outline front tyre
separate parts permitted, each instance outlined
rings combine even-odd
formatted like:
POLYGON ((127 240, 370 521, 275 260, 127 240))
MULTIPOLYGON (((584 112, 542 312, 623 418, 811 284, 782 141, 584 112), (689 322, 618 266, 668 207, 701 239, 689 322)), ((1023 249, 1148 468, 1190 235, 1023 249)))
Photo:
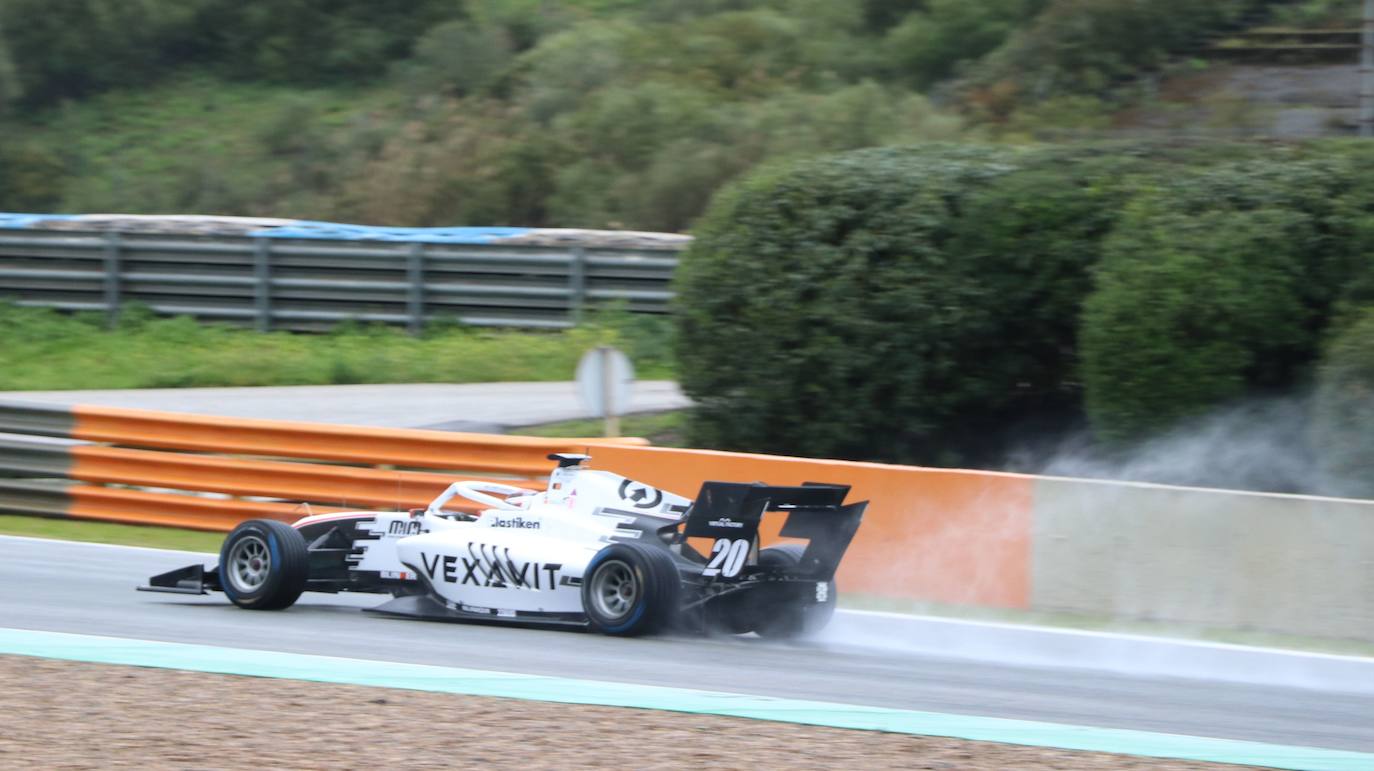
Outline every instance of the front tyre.
POLYGON ((654 633, 669 627, 677 613, 681 580, 676 565, 667 551, 632 542, 611 544, 597 553, 589 563, 582 583, 582 597, 584 609, 592 629, 609 635, 634 636, 654 633))
POLYGON ((233 603, 242 608, 258 610, 278 610, 291 606, 305 589, 309 574, 308 548, 303 537, 297 530, 281 522, 257 519, 241 523, 225 539, 220 553, 219 578, 222 590, 233 603))
MULTIPOLYGON (((834 613, 836 602, 835 582, 831 580, 822 584, 797 584, 803 591, 755 609, 757 615, 754 630, 760 637, 768 639, 797 639, 814 635, 828 625, 834 613)), ((800 564, 805 547, 797 544, 783 544, 760 550, 758 563, 761 568, 791 569, 800 564)))

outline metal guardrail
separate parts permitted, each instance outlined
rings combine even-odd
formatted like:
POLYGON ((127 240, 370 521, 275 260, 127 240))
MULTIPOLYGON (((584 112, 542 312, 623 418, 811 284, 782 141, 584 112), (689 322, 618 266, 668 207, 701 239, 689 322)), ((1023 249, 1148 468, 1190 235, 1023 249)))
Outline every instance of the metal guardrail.
POLYGON ((0 433, 17 434, 51 437, 70 437, 74 419, 70 409, 48 405, 19 402, 0 402, 0 433))
POLYGON ((162 525, 226 531, 244 519, 263 516, 292 522, 308 511, 319 513, 347 508, 407 508, 425 505, 458 475, 469 478, 496 475, 505 483, 538 488, 548 473, 550 452, 581 452, 599 446, 644 446, 644 439, 548 439, 229 418, 92 406, 61 407, 0 401, 0 512, 162 525))
POLYGON ((71 467, 70 446, 51 442, 36 441, 32 439, 18 437, 8 438, 0 436, 0 477, 20 477, 65 478, 71 467))
POLYGON ((248 324, 260 329, 324 330, 346 319, 401 325, 416 333, 437 320, 454 320, 467 325, 560 329, 574 324, 586 309, 614 302, 624 303, 631 312, 667 314, 678 251, 672 249, 494 244, 454 244, 335 241, 238 236, 206 236, 26 229, 0 231, 0 297, 23 305, 103 312, 114 321, 122 303, 139 302, 158 313, 248 324))
POLYGON ((0 475, 0 514, 11 514, 57 518, 64 517, 70 508, 70 497, 68 490, 73 484, 65 481, 12 479, 0 475))

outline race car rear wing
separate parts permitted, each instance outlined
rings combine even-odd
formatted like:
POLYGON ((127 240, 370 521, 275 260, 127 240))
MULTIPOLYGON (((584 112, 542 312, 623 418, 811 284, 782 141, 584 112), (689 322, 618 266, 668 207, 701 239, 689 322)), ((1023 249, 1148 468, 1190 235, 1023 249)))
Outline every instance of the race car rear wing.
POLYGON ((765 511, 784 511, 789 513, 780 533, 783 538, 809 539, 799 565, 791 573, 803 578, 826 581, 832 578, 859 525, 868 501, 843 504, 850 489, 847 485, 808 483, 801 486, 773 486, 756 483, 705 482, 686 516, 684 536, 714 538, 719 550, 722 540, 732 543, 744 538, 753 543, 765 511))

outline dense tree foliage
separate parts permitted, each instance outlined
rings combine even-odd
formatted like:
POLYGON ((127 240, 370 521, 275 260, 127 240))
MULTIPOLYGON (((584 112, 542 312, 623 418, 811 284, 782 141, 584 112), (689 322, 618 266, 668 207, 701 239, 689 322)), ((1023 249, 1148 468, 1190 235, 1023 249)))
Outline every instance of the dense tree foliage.
POLYGON ((1046 4, 1046 0, 986 0, 982 3, 963 0, 930 0, 919 9, 907 14, 888 31, 883 42, 887 59, 894 70, 917 87, 926 88, 956 73, 961 68, 1000 47, 1016 30, 1029 22, 1046 4))
MULTIPOLYGON (((1230 20, 1242 0, 1196 4, 1108 0, 568 0, 6 0, 0 4, 0 111, 6 136, 26 136, 56 160, 61 208, 148 212, 170 208, 415 225, 467 223, 685 229, 720 187, 758 164, 853 148, 957 138, 968 118, 999 118, 1045 93, 1086 93, 1077 112, 1059 103, 1041 109, 1049 123, 1093 121, 1098 86, 1230 20), (922 92, 940 90, 942 107, 936 109, 922 92), (1122 43, 1123 29, 1145 41, 1122 43)), ((1007 130, 1032 131, 1040 113, 1021 112, 1007 130)))
MULTIPOLYGON (((28 104, 41 105, 114 87, 138 87, 154 82, 181 67, 210 66, 233 77, 298 83, 355 82, 384 74, 389 63, 410 55, 414 39, 439 22, 464 15, 464 5, 447 0, 261 0, 247 3, 231 0, 8 0, 0 5, 0 50, 8 48, 23 98, 28 104)), ((5 72, 0 64, 0 83, 5 72)))
POLYGON ((12 68, 12 96, 31 104, 47 104, 113 87, 138 85, 158 78, 164 69, 193 56, 197 14, 210 4, 207 0, 8 0, 0 5, 0 95, 6 88, 3 84, 7 67, 12 68))
POLYGON ((972 95, 972 103, 996 116, 1008 112, 1022 102, 1061 94, 1100 93, 1110 85, 1162 64, 1168 55, 1198 44, 1206 35, 1235 23, 1250 11, 1268 3, 1263 0, 1150 0, 1144 3, 1131 0, 1050 0, 1038 14, 980 62, 972 80, 981 89, 972 95))
POLYGON ((58 181, 61 167, 57 158, 39 147, 25 143, 0 144, 0 211, 15 211, 42 210, 55 206, 60 199, 61 192, 58 181))

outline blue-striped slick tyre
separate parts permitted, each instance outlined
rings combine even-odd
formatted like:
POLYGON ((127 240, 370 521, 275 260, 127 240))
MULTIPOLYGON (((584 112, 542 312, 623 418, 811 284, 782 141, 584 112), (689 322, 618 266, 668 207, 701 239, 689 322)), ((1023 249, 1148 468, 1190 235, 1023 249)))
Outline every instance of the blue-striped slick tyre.
POLYGON ((678 612, 681 581, 676 565, 668 551, 632 542, 611 544, 599 551, 589 563, 583 577, 582 590, 583 605, 591 630, 614 636, 637 636, 663 631, 673 623, 678 612))
POLYGON ((291 606, 305 589, 309 575, 309 554, 304 538, 298 531, 286 524, 272 520, 255 519, 240 523, 226 538, 221 549, 219 567, 219 580, 223 591, 234 604, 242 608, 257 610, 279 610, 291 606))

